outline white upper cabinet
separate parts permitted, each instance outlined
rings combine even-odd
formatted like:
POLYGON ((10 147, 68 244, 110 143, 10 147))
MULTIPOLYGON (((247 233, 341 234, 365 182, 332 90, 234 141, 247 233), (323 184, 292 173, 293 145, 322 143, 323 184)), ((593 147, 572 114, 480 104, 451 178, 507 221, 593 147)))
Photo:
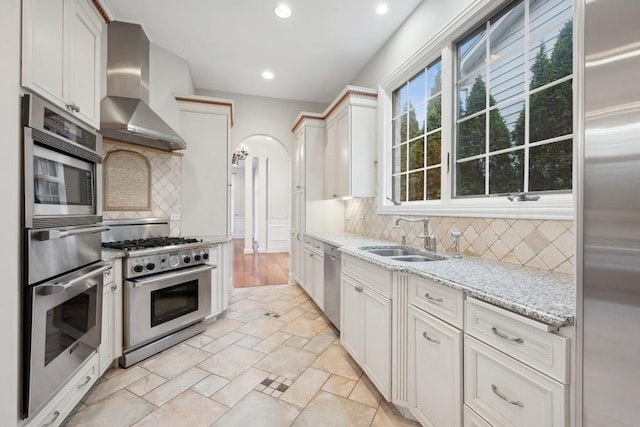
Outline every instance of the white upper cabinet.
POLYGON ((23 6, 22 63, 22 85, 71 113, 93 127, 99 128, 100 118, 100 104, 101 36, 103 21, 91 4, 85 0, 24 0, 23 6))
POLYGON ((296 139, 296 147, 294 191, 303 189, 305 192, 305 197, 307 201, 322 200, 324 195, 324 156, 325 124, 323 120, 313 113, 301 113, 294 126, 294 130, 296 139))
POLYGON ((327 136, 325 150, 325 198, 330 199, 335 199, 355 197, 374 197, 376 190, 376 164, 376 122, 377 92, 370 89, 348 86, 328 108, 327 123, 327 136))

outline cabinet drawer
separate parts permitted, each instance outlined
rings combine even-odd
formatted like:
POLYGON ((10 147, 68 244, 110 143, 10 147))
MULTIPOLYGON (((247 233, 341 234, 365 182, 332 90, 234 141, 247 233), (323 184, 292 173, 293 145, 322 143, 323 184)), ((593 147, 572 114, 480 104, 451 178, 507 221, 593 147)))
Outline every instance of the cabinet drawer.
POLYGON ((565 384, 569 383, 570 342, 568 338, 560 336, 548 331, 549 326, 471 298, 466 301, 465 332, 491 345, 513 357, 565 384))
POLYGON ((388 298, 391 298, 392 273, 384 268, 378 267, 366 262, 358 260, 349 256, 342 256, 342 273, 348 275, 353 278, 366 285, 388 298))
POLYGON ((321 254, 323 253, 323 243, 319 241, 309 237, 307 237, 305 235, 304 242, 305 249, 321 254))
POLYGON ((94 353, 79 370, 38 413, 30 417, 23 426, 26 427, 39 427, 45 425, 52 427, 59 426, 71 412, 77 404, 96 381, 98 377, 99 363, 97 354, 94 353))
POLYGON ((463 324, 464 295, 461 292, 416 276, 409 276, 409 303, 414 305, 443 320, 462 330, 463 324))
POLYGON ((114 270, 113 268, 109 270, 108 270, 103 273, 103 285, 105 286, 113 282, 114 280, 114 270))
POLYGON ((465 403, 491 424, 500 426, 539 427, 563 427, 567 424, 568 387, 549 378, 480 342, 466 335, 464 351, 465 355, 464 396, 465 403))
POLYGON ((493 427, 483 419, 466 405, 464 405, 464 427, 493 427))

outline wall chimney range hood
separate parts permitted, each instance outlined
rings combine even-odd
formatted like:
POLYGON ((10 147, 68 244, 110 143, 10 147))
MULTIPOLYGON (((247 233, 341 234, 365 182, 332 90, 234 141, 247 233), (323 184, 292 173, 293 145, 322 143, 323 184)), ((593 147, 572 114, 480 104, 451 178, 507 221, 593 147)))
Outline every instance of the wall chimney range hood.
POLYGON ((187 148, 185 141, 149 107, 149 40, 140 25, 121 22, 112 22, 108 27, 107 80, 107 96, 101 100, 101 134, 105 137, 165 150, 179 150, 187 148))

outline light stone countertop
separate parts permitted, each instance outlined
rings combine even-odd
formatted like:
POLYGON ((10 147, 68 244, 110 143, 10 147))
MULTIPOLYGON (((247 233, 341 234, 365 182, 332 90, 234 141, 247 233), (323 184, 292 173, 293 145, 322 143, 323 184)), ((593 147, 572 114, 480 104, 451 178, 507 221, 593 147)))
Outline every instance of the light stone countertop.
POLYGON ((122 258, 126 255, 125 251, 110 249, 106 248, 102 248, 101 259, 105 261, 109 261, 118 258, 122 258))
POLYGON ((340 247, 342 252, 386 269, 410 273, 461 291, 468 295, 552 326, 568 326, 573 324, 575 312, 575 286, 573 276, 467 256, 456 260, 448 253, 436 253, 448 259, 444 260, 412 263, 396 261, 389 258, 378 256, 358 248, 368 246, 398 246, 397 242, 380 240, 349 233, 305 233, 305 235, 340 247))

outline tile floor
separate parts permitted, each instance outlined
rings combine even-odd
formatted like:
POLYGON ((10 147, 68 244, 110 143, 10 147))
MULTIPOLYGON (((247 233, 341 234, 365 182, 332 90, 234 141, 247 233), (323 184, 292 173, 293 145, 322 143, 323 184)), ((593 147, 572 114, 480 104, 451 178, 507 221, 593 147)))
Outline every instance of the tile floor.
POLYGON ((216 426, 266 427, 305 426, 340 427, 355 426, 414 426, 418 424, 402 418, 395 408, 385 401, 340 344, 338 337, 298 285, 279 285, 265 287, 234 289, 228 311, 202 334, 127 369, 112 368, 103 376, 64 422, 64 426, 155 426, 216 426))

